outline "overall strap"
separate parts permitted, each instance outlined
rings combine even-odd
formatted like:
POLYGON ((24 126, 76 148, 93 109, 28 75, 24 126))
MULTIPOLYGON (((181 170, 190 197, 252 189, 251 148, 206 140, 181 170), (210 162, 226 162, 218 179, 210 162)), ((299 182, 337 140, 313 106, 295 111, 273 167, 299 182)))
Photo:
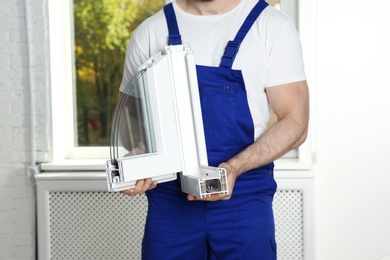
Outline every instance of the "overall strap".
POLYGON ((259 2, 255 5, 240 28, 233 41, 229 41, 225 49, 225 51, 221 61, 220 67, 231 68, 235 58, 239 50, 240 45, 244 39, 246 35, 250 29, 262 12, 268 5, 264 0, 259 0, 259 2))
POLYGON ((168 28, 169 35, 168 44, 169 45, 178 45, 182 44, 181 35, 180 35, 176 17, 172 3, 168 4, 164 6, 164 11, 168 28))

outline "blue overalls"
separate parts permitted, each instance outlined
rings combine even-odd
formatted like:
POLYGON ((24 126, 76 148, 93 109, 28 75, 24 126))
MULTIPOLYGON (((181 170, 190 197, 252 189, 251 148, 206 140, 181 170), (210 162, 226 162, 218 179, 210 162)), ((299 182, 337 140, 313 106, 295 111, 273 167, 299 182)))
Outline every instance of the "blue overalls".
MULTIPOLYGON (((149 204, 142 249, 142 256, 144 260, 175 260, 179 259, 194 260, 216 259, 221 260, 237 259, 254 260, 271 260, 276 259, 276 247, 274 235, 274 222, 272 208, 273 196, 276 190, 276 184, 273 177, 273 162, 260 168, 252 170, 241 175, 236 181, 231 199, 224 201, 211 202, 197 201, 188 201, 185 193, 181 192, 180 180, 158 184, 156 188, 147 192, 149 204)), ((245 85, 241 71, 231 69, 234 59, 245 36, 253 24, 267 5, 264 1, 260 0, 248 16, 233 41, 229 41, 219 67, 197 66, 197 72, 209 165, 216 166, 232 157, 254 142, 254 127, 247 100, 245 85)), ((169 45, 176 45, 182 43, 173 7, 170 2, 164 9, 169 31, 169 45)))

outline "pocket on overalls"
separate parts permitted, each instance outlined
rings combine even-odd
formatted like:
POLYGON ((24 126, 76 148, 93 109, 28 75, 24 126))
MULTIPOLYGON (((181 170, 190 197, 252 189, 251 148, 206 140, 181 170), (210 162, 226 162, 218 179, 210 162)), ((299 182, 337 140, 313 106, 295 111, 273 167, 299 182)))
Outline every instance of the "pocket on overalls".
POLYGON ((220 86, 208 84, 199 84, 200 88, 200 95, 204 128, 207 150, 209 152, 220 152, 228 154, 236 145, 236 133, 237 129, 236 116, 236 101, 235 96, 236 92, 235 87, 229 86, 220 86))

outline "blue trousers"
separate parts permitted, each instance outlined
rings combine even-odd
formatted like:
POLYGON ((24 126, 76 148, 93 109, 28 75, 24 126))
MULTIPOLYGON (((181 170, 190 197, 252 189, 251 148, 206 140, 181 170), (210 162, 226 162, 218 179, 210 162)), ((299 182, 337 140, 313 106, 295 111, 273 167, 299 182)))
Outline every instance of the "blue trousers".
MULTIPOLYGON (((274 221, 272 209, 273 192, 260 194, 244 195, 233 196, 230 200, 214 202, 188 201, 185 194, 180 191, 180 184, 178 180, 166 183, 159 184, 156 189, 148 192, 149 209, 144 234, 142 252, 142 259, 147 260, 203 260, 210 259, 227 260, 231 259, 260 260, 276 260, 276 245, 274 235, 274 221)), ((262 176, 268 179, 269 176, 262 176)))

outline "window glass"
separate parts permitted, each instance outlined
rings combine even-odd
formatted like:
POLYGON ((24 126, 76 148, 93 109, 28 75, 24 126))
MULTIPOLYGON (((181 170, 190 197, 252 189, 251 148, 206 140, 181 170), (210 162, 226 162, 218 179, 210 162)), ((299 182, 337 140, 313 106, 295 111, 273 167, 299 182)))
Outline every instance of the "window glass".
POLYGON ((132 32, 142 21, 156 12, 165 4, 165 0, 73 0, 74 37, 74 56, 75 100, 75 129, 75 146, 109 146, 111 121, 118 98, 118 90, 121 82, 126 48, 132 32))
POLYGON ((110 147, 111 151, 111 160, 113 161, 118 158, 149 153, 157 152, 157 150, 155 142, 154 123, 151 116, 150 101, 147 92, 147 81, 144 69, 143 70, 137 74, 120 95, 118 100, 116 109, 114 115, 111 131, 110 147))

